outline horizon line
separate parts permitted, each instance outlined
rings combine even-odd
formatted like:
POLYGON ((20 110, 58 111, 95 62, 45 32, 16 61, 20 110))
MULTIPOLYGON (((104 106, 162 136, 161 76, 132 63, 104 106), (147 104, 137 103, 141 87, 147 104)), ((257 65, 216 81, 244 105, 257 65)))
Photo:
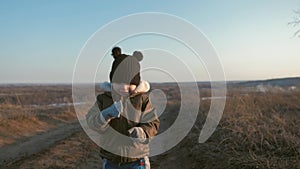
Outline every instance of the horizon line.
MULTIPOLYGON (((4 82, 0 82, 0 85, 58 85, 56 84, 62 85, 79 84, 92 84, 89 82, 81 82, 77 83, 69 82, 4 82)), ((244 82, 259 81, 263 81, 285 79, 295 79, 300 78, 300 76, 295 76, 297 77, 289 77, 275 78, 250 80, 225 80, 224 82, 244 82)), ((224 81, 180 81, 176 82, 172 81, 167 81, 163 82, 161 81, 155 82, 147 81, 150 83, 162 84, 165 83, 193 83, 191 82, 202 83, 218 82, 222 82, 224 81)), ((93 84, 98 84, 103 82, 96 82, 93 84)))

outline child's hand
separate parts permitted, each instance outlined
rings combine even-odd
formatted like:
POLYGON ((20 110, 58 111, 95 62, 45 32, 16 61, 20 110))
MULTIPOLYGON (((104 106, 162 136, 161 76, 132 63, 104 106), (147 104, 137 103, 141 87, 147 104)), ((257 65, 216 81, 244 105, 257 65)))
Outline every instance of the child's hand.
POLYGON ((136 142, 141 142, 141 143, 145 142, 147 138, 146 139, 146 134, 142 128, 140 127, 134 127, 129 130, 128 131, 131 137, 133 137, 136 142))
POLYGON ((111 120, 115 118, 119 118, 122 111, 123 111, 123 107, 121 99, 120 101, 116 102, 114 102, 114 104, 105 109, 100 112, 103 117, 106 120, 104 121, 108 121, 111 120))

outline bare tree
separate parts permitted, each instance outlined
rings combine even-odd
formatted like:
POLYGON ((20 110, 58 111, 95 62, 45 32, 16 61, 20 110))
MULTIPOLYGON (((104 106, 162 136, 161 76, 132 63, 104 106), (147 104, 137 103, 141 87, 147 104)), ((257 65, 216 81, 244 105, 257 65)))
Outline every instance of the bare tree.
MULTIPOLYGON (((293 18, 293 21, 289 22, 288 25, 290 25, 294 27, 299 27, 300 23, 300 9, 294 11, 295 15, 293 18)), ((298 29, 294 34, 294 36, 299 37, 300 37, 300 28, 298 28, 298 29)))

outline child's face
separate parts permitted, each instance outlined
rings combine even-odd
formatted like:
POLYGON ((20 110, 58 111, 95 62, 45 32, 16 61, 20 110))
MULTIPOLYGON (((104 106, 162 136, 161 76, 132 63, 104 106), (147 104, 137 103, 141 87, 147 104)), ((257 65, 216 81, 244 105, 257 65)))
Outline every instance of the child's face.
POLYGON ((136 85, 131 84, 119 83, 113 83, 112 85, 114 90, 120 95, 123 96, 127 96, 131 93, 129 92, 133 92, 135 90, 136 86, 136 85))

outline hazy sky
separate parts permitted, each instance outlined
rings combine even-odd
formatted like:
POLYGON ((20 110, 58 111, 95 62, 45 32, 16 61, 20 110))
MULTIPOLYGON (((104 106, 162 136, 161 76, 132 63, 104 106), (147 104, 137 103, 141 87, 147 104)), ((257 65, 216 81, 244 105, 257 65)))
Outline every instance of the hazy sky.
MULTIPOLYGON (((300 9, 300 0, 249 0, 241 1, 231 0, 225 1, 221 0, 203 1, 176 1, 172 0, 156 1, 141 1, 137 0, 125 1, 114 1, 110 0, 100 1, 50 1, 32 0, 22 1, 1 1, 0 8, 0 48, 0 83, 31 82, 44 83, 71 82, 75 63, 81 49, 90 36, 103 26, 111 21, 127 15, 142 12, 159 12, 168 13, 183 18, 198 27, 208 38, 216 49, 224 68, 226 80, 250 80, 300 76, 300 38, 292 37, 296 29, 286 24, 292 20, 294 15, 293 10, 300 9)), ((119 44, 127 54, 137 50, 145 50, 149 48, 156 48, 159 43, 161 48, 179 56, 179 60, 188 60, 189 55, 181 47, 174 50, 169 46, 178 45, 171 40, 167 40, 163 37, 149 36, 133 38, 119 44)), ((177 67, 167 58, 162 55, 161 58, 146 56, 142 66, 146 63, 151 63, 155 66, 156 62, 164 63, 165 66, 176 73, 179 81, 187 81, 184 74, 180 75, 180 69, 171 69, 177 67)), ((97 81, 103 81, 107 80, 112 57, 108 54, 100 65, 97 81)), ((200 81, 210 80, 203 74, 205 70, 191 66, 191 70, 200 72, 194 72, 195 78, 200 81)), ((168 81, 167 77, 145 72, 144 78, 153 81, 168 81)))

